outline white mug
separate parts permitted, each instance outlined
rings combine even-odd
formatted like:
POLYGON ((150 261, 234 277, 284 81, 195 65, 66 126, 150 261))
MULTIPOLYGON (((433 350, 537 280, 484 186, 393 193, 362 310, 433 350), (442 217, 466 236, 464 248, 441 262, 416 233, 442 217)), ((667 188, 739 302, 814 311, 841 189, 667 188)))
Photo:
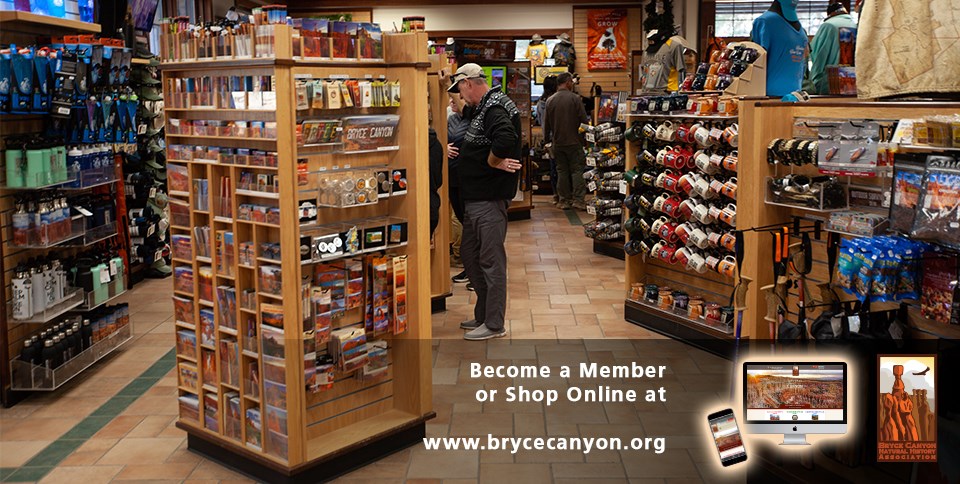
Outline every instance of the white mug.
POLYGON ((656 138, 664 141, 671 142, 675 140, 676 130, 672 121, 667 120, 662 123, 657 129, 656 134, 656 138))
MULTIPOLYGON (((668 218, 666 216, 662 216, 654 221, 651 226, 651 233, 659 233, 660 229, 668 222, 668 218)), ((659 249, 655 249, 651 252, 657 252, 659 249)))
POLYGON ((698 169, 704 173, 709 174, 715 174, 718 170, 716 166, 711 163, 711 156, 703 150, 699 150, 695 155, 695 165, 698 169))
POLYGON ((673 150, 673 146, 667 146, 658 151, 656 158, 656 164, 663 166, 664 164, 665 156, 673 150))
POLYGON ((706 128, 701 126, 695 131, 694 137, 697 143, 703 147, 707 147, 712 146, 714 142, 710 135, 710 130, 706 128))
POLYGON ((708 200, 716 197, 716 194, 712 192, 710 188, 711 180, 706 177, 700 177, 697 181, 692 191, 695 195, 708 200))
POLYGON ((688 258, 687 268, 691 270, 695 271, 699 273, 705 273, 707 270, 706 260, 701 253, 692 250, 688 258))
POLYGON ((710 216, 710 206, 705 203, 699 203, 694 209, 692 217, 698 221, 704 224, 711 224, 716 220, 710 216))
POLYGON ((701 249, 705 248, 709 245, 708 240, 708 235, 703 229, 699 227, 695 227, 691 232, 688 240, 689 244, 693 245, 701 249))

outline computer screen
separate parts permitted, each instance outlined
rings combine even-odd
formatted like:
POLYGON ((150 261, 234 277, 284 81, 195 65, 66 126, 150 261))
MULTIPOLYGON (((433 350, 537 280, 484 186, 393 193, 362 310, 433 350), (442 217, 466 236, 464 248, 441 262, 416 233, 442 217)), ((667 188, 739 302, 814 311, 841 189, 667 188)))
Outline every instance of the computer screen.
POLYGON ((810 423, 846 423, 846 363, 744 363, 744 406, 747 422, 760 423, 791 423, 795 422, 810 423))

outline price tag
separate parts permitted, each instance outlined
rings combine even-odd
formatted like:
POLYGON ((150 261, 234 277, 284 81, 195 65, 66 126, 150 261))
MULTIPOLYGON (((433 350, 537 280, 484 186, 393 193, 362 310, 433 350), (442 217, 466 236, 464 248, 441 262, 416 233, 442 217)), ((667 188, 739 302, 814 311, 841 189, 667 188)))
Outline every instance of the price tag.
POLYGON ((596 207, 592 205, 588 205, 586 208, 587 213, 592 215, 596 215, 596 207))
POLYGON ((628 186, 626 180, 620 180, 619 183, 619 193, 625 195, 627 194, 627 190, 628 186))
POLYGON ((146 133, 147 129, 147 125, 145 124, 141 124, 139 125, 138 126, 137 133, 138 135, 142 135, 146 133))
POLYGON ((148 237, 152 236, 155 232, 156 226, 155 224, 151 224, 147 230, 146 237, 148 237))
POLYGON ((154 198, 156 195, 156 191, 157 193, 156 187, 151 187, 151 190, 150 188, 149 192, 148 198, 154 198))
POLYGON ((723 131, 717 128, 714 128, 710 130, 710 137, 711 137, 715 139, 719 139, 722 135, 723 131))
POLYGON ((61 106, 57 108, 57 113, 65 116, 70 114, 70 109, 67 107, 61 106))
POLYGON ((587 186, 588 191, 595 191, 597 190, 597 186, 595 182, 593 181, 592 181, 588 183, 587 186))
POLYGON ((586 165, 592 167, 596 167, 596 159, 592 157, 587 157, 586 160, 586 165))
POLYGON ((109 263, 109 272, 111 277, 116 276, 118 271, 116 261, 112 259, 111 259, 109 263))
POLYGON ((622 214, 622 210, 620 207, 616 207, 612 209, 609 212, 610 215, 620 215, 622 214))
POLYGON ((157 250, 154 255, 153 262, 156 262, 162 259, 162 250, 157 250))
POLYGON ((595 141, 595 137, 593 133, 586 133, 585 136, 586 141, 592 143, 596 142, 595 141))
POLYGON ((111 279, 109 271, 105 270, 101 270, 100 273, 99 280, 101 284, 105 284, 109 283, 111 279))
POLYGON ((73 206, 74 210, 75 210, 83 215, 87 217, 93 216, 93 213, 83 207, 77 206, 73 206))

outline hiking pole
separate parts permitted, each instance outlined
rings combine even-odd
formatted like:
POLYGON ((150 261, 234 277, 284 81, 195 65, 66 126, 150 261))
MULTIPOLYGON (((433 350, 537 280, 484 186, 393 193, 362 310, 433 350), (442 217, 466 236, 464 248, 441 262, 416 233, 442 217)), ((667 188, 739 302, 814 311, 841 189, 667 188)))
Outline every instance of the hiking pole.
MULTIPOLYGON (((735 341, 733 366, 735 372, 738 364, 739 348, 741 339, 741 335, 743 314, 747 308, 746 303, 746 299, 749 285, 752 279, 741 275, 740 281, 735 291, 734 300, 735 298, 735 309, 737 313, 735 332, 735 341)), ((735 398, 736 379, 732 379, 731 392, 731 399, 735 398)))

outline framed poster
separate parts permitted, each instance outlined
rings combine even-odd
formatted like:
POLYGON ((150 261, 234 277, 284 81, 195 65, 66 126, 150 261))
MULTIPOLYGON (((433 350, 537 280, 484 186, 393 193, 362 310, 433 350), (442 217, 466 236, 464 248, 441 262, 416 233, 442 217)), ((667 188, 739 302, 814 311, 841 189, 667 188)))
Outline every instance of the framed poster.
POLYGON ((535 69, 535 84, 542 84, 545 78, 551 75, 558 75, 563 72, 569 72, 569 66, 536 66, 535 69))
POLYGON ((484 66, 483 70, 487 80, 488 84, 491 88, 499 87, 504 92, 506 92, 505 80, 506 76, 506 66, 484 66))
POLYGON ((588 11, 587 18, 588 28, 587 51, 587 67, 589 71, 610 70, 621 70, 626 68, 628 59, 628 37, 627 10, 623 8, 615 9, 592 9, 588 11))

